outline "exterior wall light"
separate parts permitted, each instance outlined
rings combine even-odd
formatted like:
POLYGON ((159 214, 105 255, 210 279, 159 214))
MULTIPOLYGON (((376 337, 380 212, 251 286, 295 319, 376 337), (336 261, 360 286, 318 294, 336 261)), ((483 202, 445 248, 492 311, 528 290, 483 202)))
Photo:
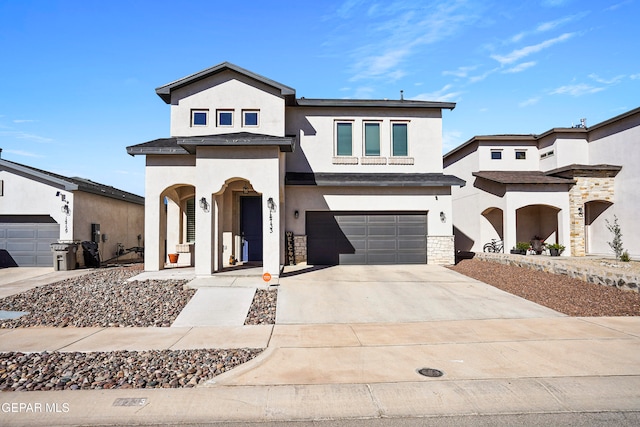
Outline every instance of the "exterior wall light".
POLYGON ((248 194, 248 186, 247 188, 246 183, 243 187, 243 194, 248 194))
POLYGON ((299 212, 300 211, 296 210, 294 212, 294 216, 297 220, 299 217, 299 212))
POLYGON ((442 210, 440 213, 440 218, 442 223, 446 222, 446 216, 444 212, 442 210))
POLYGON ((579 217, 583 217, 584 216, 583 209, 582 207, 578 207, 578 215, 579 217))
POLYGON ((203 211, 208 212, 210 207, 208 202, 206 198, 204 197, 202 197, 199 202, 199 205, 203 211))

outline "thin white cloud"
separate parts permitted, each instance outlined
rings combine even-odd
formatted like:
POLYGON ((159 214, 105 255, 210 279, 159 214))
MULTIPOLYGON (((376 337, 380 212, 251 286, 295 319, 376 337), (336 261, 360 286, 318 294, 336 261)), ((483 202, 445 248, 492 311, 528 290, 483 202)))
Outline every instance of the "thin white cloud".
POLYGON ((554 20, 541 23, 537 25, 534 29, 530 30, 526 30, 519 33, 515 35, 508 39, 508 42, 511 44, 517 43, 523 40, 525 37, 542 33, 550 31, 562 26, 568 23, 581 19, 590 13, 588 11, 585 11, 572 15, 567 16, 554 20))
POLYGON ((476 83, 481 81, 485 79, 490 75, 498 71, 500 69, 498 68, 494 68, 494 69, 486 71, 486 72, 480 75, 470 77, 469 79, 469 83, 476 83))
POLYGON ((462 67, 458 67, 456 70, 448 71, 444 70, 441 74, 445 76, 450 75, 457 77, 464 78, 468 76, 470 72, 478 68, 477 66, 460 66, 462 67))
POLYGON ((538 97, 533 97, 519 103, 519 107, 525 107, 537 104, 540 100, 542 98, 538 97))
POLYGON ((14 155, 27 157, 40 158, 44 157, 44 156, 30 152, 19 150, 5 149, 4 152, 14 154, 14 155))
POLYGON ((576 84, 572 85, 567 85, 557 88, 550 92, 552 95, 557 94, 567 94, 575 97, 580 96, 587 94, 591 94, 599 92, 604 90, 604 87, 596 87, 586 84, 576 84))
POLYGON ((623 1, 610 6, 604 9, 606 11, 612 11, 617 10, 617 9, 627 5, 628 4, 632 3, 632 1, 630 0, 625 0, 627 1, 623 1))
POLYGON ((640 79, 640 73, 636 74, 635 74, 628 76, 633 80, 640 79))
POLYGON ((588 75, 588 77, 599 83, 609 85, 617 84, 625 78, 625 75, 619 75, 609 79, 605 79, 600 77, 597 75, 592 73, 588 75))
POLYGON ((453 130, 454 131, 444 131, 442 136, 443 150, 443 154, 447 153, 462 143, 462 132, 453 130))
POLYGON ((444 87, 437 91, 429 93, 423 93, 416 96, 411 99, 418 100, 434 101, 443 102, 449 102, 457 100, 463 92, 461 91, 455 91, 451 90, 454 86, 450 84, 444 85, 444 87))
POLYGON ((523 48, 517 49, 506 55, 492 55, 490 56, 504 66, 510 64, 530 55, 541 51, 559 43, 566 41, 575 35, 575 33, 565 33, 559 36, 534 45, 527 46, 523 48))
POLYGON ((527 62, 519 64, 511 68, 504 70, 503 73, 518 73, 530 68, 536 65, 536 61, 529 61, 531 62, 527 62))
MULTIPOLYGON (((382 78, 396 80, 406 75, 401 65, 421 46, 432 44, 446 39, 454 34, 465 24, 478 18, 470 12, 468 3, 463 0, 444 1, 426 6, 416 6, 413 1, 395 2, 391 4, 380 3, 359 15, 359 19, 368 19, 365 28, 358 36, 364 38, 365 42, 352 51, 353 64, 351 81, 375 78, 382 78)), ((362 3, 355 1, 350 1, 343 4, 342 9, 354 10, 362 3)), ((344 18, 356 15, 355 11, 352 15, 337 14, 344 18)))
POLYGON ((37 120, 27 119, 16 119, 11 122, 18 124, 25 123, 37 122, 35 121, 37 120))
POLYGON ((32 134, 22 132, 18 131, 0 131, 0 136, 4 136, 19 139, 24 139, 41 143, 49 143, 53 141, 53 139, 32 134))

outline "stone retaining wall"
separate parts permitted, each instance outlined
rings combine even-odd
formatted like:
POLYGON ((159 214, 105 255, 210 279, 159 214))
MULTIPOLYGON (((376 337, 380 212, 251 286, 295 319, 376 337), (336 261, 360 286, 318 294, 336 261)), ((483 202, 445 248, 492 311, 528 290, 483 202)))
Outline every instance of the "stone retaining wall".
POLYGON ((567 275, 571 277, 591 283, 608 286, 613 286, 625 290, 631 290, 639 293, 640 276, 637 271, 633 270, 629 271, 623 267, 618 268, 604 265, 600 266, 577 261, 574 262, 570 259, 545 256, 527 255, 528 256, 519 255, 488 253, 476 253, 474 258, 484 261, 495 262, 508 265, 529 268, 550 273, 567 275))

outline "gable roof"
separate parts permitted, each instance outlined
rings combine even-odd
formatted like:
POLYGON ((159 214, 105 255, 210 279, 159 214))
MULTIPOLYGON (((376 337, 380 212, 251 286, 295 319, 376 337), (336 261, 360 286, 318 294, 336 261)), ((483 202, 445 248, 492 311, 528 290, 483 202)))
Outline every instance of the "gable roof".
POLYGON ((128 202, 144 205, 144 197, 139 196, 116 188, 111 186, 104 185, 90 180, 78 177, 67 177, 43 170, 10 161, 4 159, 0 159, 0 170, 5 170, 36 181, 41 182, 66 191, 81 191, 128 202))
POLYGON ((224 71, 230 70, 243 75, 249 78, 280 90, 281 95, 287 97, 295 98, 295 89, 250 71, 228 62, 222 63, 201 71, 156 88, 156 93, 165 103, 170 104, 172 91, 186 86, 224 71))

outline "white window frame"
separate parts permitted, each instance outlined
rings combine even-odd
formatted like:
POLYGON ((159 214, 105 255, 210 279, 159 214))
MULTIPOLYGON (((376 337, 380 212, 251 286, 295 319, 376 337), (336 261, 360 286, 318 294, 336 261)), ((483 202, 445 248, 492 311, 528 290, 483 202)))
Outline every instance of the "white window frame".
POLYGON ((207 109, 192 109, 191 112, 191 126, 194 127, 204 127, 208 126, 209 122, 209 110, 207 109), (196 124, 195 121, 195 114, 205 114, 205 124, 196 124))
POLYGON ((242 110, 242 126, 245 127, 249 127, 254 128, 259 127, 260 123, 260 110, 256 109, 244 109, 246 110, 242 110), (255 125, 250 125, 246 124, 246 114, 248 113, 255 113, 257 118, 256 123, 255 125))
POLYGON ((410 121, 406 120, 407 121, 401 121, 395 120, 390 122, 389 133, 390 133, 389 150, 390 156, 395 157, 402 157, 400 158, 410 157, 411 155, 409 136, 409 125, 410 121), (400 156, 394 156, 394 148, 393 131, 394 125, 399 125, 397 124, 402 124, 406 126, 406 134, 407 154, 400 156))
POLYGON ((216 126, 219 127, 223 127, 230 128, 234 126, 234 110, 232 109, 217 109, 216 112, 216 126), (230 113, 231 115, 231 124, 229 125, 224 125, 220 123, 220 115, 224 113, 230 113))
POLYGON ((336 120, 334 123, 334 156, 339 157, 350 157, 354 156, 354 138, 355 120, 350 120, 336 120), (351 125, 351 155, 338 155, 338 126, 341 124, 347 124, 351 125))
POLYGON ((364 120, 362 124, 362 153, 363 157, 369 157, 374 158, 382 156, 382 150, 383 146, 382 141, 382 120, 364 120), (377 155, 367 154, 366 149, 366 128, 368 124, 378 124, 378 142, 379 146, 377 155))

